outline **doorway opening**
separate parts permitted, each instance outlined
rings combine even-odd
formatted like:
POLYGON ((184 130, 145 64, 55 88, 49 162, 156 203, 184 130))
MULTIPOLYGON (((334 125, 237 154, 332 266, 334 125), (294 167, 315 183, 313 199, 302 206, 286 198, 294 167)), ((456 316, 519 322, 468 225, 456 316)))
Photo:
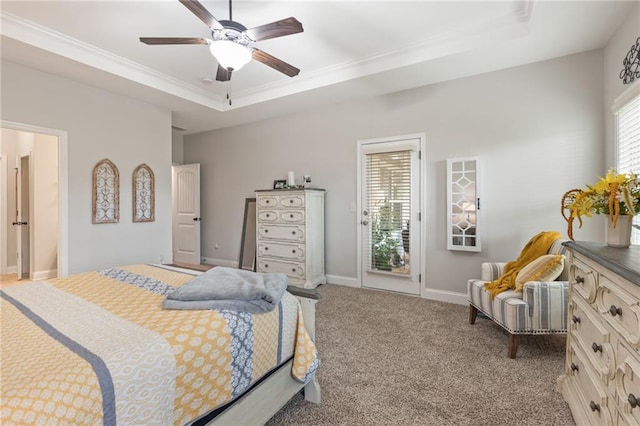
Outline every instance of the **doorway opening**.
POLYGON ((25 279, 38 280, 64 276, 68 275, 68 223, 67 132, 25 124, 0 120, 0 128, 2 135, 0 142, 1 173, 0 184, 0 198, 2 202, 0 233, 0 272, 3 276, 3 281, 13 275, 25 279))

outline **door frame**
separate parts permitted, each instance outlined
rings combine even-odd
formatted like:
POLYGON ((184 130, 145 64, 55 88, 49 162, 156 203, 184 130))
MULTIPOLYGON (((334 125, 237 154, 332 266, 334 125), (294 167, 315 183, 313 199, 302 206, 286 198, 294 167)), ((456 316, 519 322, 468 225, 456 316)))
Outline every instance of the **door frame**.
POLYGON ((7 172, 7 155, 0 153, 0 216, 2 219, 0 225, 0 274, 7 274, 7 242, 8 238, 7 223, 9 219, 8 212, 8 201, 7 194, 8 190, 7 185, 8 185, 7 172))
POLYGON ((26 153, 19 153, 16 157, 16 211, 20 213, 18 220, 23 221, 25 216, 24 199, 28 199, 27 218, 26 240, 24 237, 25 231, 21 224, 16 230, 16 249, 19 255, 16 264, 16 272, 18 280, 22 280, 26 271, 28 280, 33 280, 33 266, 34 236, 30 229, 33 225, 34 209, 34 204, 32 188, 33 184, 32 151, 26 153), (24 173, 25 168, 23 164, 26 160, 27 172, 26 180, 27 186, 25 195, 25 188, 23 184, 25 180, 24 173), (25 262, 25 252, 27 257, 27 262, 25 262), (27 250, 24 249, 26 244, 27 250), (26 265, 27 271, 24 270, 26 265))
MULTIPOLYGON (((69 275, 69 242, 68 173, 68 133, 63 130, 56 129, 4 120, 0 120, 0 127, 26 132, 53 136, 57 138, 58 158, 58 238, 57 277, 63 277, 69 275)), ((6 240, 6 229, 2 229, 4 233, 0 236, 6 240)))
POLYGON ((418 271, 420 275, 420 287, 419 297, 426 297, 426 276, 425 272, 426 264, 425 258, 426 252, 426 176, 426 155, 423 155, 426 147, 426 133, 411 134, 360 140, 357 141, 357 181, 356 210, 355 221, 357 233, 357 281, 358 287, 363 288, 362 265, 363 252, 362 251, 362 226, 360 222, 361 218, 362 204, 362 168, 361 159, 363 152, 363 147, 368 144, 396 142, 409 139, 418 139, 420 155, 418 161, 420 169, 418 173, 419 177, 420 187, 419 193, 420 195, 419 208, 421 219, 419 222, 419 242, 421 249, 421 254, 418 260, 411 259, 411 267, 418 266, 418 271))

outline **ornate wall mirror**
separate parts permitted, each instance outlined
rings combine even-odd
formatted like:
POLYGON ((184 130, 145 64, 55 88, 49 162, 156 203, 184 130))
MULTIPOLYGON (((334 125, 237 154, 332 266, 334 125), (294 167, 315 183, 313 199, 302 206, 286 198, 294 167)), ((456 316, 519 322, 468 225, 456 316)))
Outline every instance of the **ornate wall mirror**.
POLYGON ((119 173, 117 167, 109 159, 103 159, 95 165, 92 174, 93 178, 92 183, 92 222, 95 224, 108 223, 119 223, 119 173))
POLYGON ((132 178, 133 210, 133 222, 152 222, 156 219, 154 217, 155 203, 155 182, 154 174, 150 167, 143 163, 134 170, 132 178))
POLYGON ((240 255, 239 262, 239 269, 255 271, 256 267, 255 261, 256 259, 256 198, 247 198, 245 202, 244 216, 243 223, 240 255))
POLYGON ((447 249, 452 250, 473 251, 477 252, 481 251, 481 242, 478 230, 478 221, 480 202, 478 194, 478 158, 453 158, 447 160, 447 249))

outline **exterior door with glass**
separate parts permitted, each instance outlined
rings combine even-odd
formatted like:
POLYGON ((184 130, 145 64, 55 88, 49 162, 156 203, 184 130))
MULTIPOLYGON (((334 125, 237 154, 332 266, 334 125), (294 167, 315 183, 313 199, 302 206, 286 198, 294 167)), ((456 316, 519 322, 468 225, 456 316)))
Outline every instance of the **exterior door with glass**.
POLYGON ((421 246, 422 241, 421 202, 421 147, 424 140, 423 136, 412 135, 390 138, 359 141, 359 177, 358 181, 359 201, 359 248, 358 252, 360 283, 365 287, 419 295, 422 265, 421 246))

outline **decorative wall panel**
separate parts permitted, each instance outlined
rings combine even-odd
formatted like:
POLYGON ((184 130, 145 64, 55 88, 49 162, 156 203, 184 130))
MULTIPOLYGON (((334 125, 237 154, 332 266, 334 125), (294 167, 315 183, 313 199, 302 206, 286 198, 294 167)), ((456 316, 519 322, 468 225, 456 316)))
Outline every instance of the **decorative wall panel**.
POLYGON ((155 204, 154 174, 150 167, 143 163, 134 170, 132 178, 133 210, 133 222, 151 222, 155 220, 154 216, 155 204))
POLYGON ((93 171, 92 190, 93 194, 92 199, 92 222, 95 224, 108 223, 119 223, 119 174, 118 169, 109 159, 103 159, 95 165, 93 171))

